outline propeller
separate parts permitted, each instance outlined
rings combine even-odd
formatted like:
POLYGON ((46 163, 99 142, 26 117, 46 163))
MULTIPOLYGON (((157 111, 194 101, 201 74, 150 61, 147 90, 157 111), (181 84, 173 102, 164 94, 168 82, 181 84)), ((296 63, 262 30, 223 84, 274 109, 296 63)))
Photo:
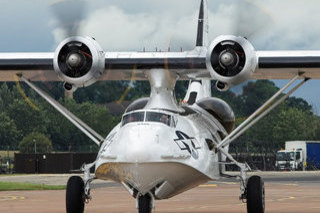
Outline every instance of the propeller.
POLYGON ((87 2, 83 0, 63 0, 52 4, 51 6, 51 10, 55 17, 56 17, 57 23, 59 28, 63 29, 64 33, 64 37, 68 37, 75 36, 79 34, 80 25, 82 21, 86 18, 86 14, 88 6, 87 7, 87 2))
POLYGON ((235 16, 233 18, 234 22, 232 27, 233 31, 232 34, 237 36, 241 36, 246 38, 252 41, 257 35, 261 33, 267 28, 274 23, 274 20, 271 13, 265 8, 261 5, 256 2, 258 1, 250 0, 237 0, 235 16))

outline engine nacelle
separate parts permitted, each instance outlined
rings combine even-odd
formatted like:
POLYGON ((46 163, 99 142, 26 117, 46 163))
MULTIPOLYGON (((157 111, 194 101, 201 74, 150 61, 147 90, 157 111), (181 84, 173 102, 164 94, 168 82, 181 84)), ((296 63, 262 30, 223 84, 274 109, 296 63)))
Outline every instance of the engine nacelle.
POLYGON ((210 45, 207 53, 206 62, 207 69, 209 70, 211 77, 217 80, 216 86, 218 90, 225 90, 229 88, 229 86, 239 84, 249 79, 251 75, 255 70, 257 66, 257 58, 255 49, 252 45, 246 38, 229 35, 224 35, 216 38, 210 45))
POLYGON ((58 75, 65 83, 64 87, 68 90, 74 90, 79 87, 83 87, 88 86, 96 82, 103 73, 105 69, 105 54, 100 46, 93 38, 89 37, 77 37, 71 37, 66 39, 60 43, 55 52, 54 59, 54 70, 58 75))
POLYGON ((230 106, 224 101, 220 99, 211 97, 207 97, 202 99, 195 103, 198 105, 198 106, 205 110, 214 117, 220 121, 220 122, 228 133, 231 133, 234 127, 235 121, 235 117, 233 112, 230 106))

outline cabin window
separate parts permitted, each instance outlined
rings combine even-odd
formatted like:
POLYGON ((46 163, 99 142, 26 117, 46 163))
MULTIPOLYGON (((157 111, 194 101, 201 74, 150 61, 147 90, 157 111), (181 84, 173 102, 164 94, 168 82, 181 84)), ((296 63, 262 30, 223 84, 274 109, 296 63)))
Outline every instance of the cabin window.
POLYGON ((136 113, 131 113, 124 116, 122 122, 122 126, 123 126, 129 123, 136 122, 142 122, 144 121, 144 117, 145 113, 143 112, 134 112, 136 113))
POLYGON ((159 122, 164 124, 170 126, 171 120, 171 116, 166 114, 154 112, 147 112, 146 115, 146 121, 149 122, 159 122))

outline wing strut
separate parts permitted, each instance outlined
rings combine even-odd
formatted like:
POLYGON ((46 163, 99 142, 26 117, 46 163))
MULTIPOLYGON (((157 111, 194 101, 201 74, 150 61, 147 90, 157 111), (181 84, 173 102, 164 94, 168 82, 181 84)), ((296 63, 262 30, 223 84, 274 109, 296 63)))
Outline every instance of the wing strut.
POLYGON ((285 89, 286 89, 296 81, 303 73, 300 73, 297 75, 292 79, 283 87, 276 93, 264 104, 258 109, 248 118, 239 126, 234 130, 225 138, 220 142, 217 148, 219 149, 220 148, 230 144, 231 143, 241 135, 248 129, 261 119, 277 106, 280 104, 294 92, 300 87, 307 81, 310 79, 306 78, 293 88, 285 95, 275 102, 274 102, 276 98, 280 96, 285 89))
POLYGON ((99 146, 104 139, 101 135, 96 132, 81 120, 69 111, 59 103, 34 84, 23 76, 19 75, 17 76, 21 79, 30 87, 42 97, 51 105, 65 117, 71 122, 86 135, 94 142, 99 146))

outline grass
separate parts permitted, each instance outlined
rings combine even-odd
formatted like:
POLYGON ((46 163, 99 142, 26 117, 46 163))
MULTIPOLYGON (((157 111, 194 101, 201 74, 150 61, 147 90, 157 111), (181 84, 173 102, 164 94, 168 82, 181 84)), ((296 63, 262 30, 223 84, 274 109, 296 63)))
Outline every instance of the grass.
POLYGON ((66 188, 66 186, 64 185, 50 185, 38 184, 26 183, 8 182, 0 182, 0 191, 8 191, 27 190, 62 190, 66 188))

